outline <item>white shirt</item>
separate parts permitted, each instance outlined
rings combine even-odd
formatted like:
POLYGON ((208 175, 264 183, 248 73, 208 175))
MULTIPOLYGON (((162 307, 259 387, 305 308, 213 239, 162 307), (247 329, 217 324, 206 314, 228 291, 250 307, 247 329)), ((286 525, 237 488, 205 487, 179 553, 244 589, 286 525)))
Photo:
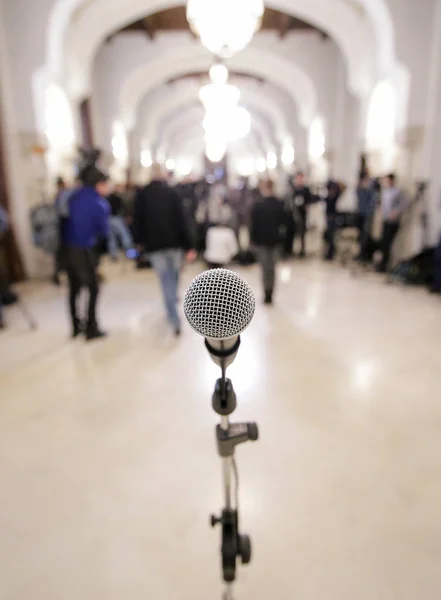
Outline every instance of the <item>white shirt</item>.
POLYGON ((238 253, 239 249, 235 234, 231 228, 222 226, 216 226, 210 228, 207 233, 206 242, 206 250, 204 256, 205 260, 210 263, 214 263, 224 265, 228 264, 238 253))
POLYGON ((395 187, 391 187, 383 189, 382 194, 382 208, 383 218, 387 220, 390 218, 390 213, 396 212, 398 216, 394 219, 396 220, 405 209, 406 207, 406 201, 404 195, 399 188, 395 187))

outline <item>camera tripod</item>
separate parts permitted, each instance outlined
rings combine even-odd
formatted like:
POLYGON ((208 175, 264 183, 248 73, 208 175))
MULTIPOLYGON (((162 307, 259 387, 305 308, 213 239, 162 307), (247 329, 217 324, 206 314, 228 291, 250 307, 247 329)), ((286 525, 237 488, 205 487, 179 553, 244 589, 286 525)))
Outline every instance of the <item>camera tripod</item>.
MULTIPOLYGON (((250 536, 240 533, 239 524, 238 490, 239 484, 237 467, 234 454, 237 445, 258 439, 258 428, 256 423, 230 423, 229 418, 236 408, 237 404, 236 396, 231 380, 226 378, 226 367, 222 364, 222 377, 217 380, 212 398, 212 405, 214 410, 221 418, 221 422, 216 428, 216 439, 218 453, 222 460, 225 504, 220 516, 211 515, 211 526, 221 525, 222 531, 222 541, 221 548, 223 579, 229 586, 235 581, 237 560, 241 559, 242 564, 249 564, 252 556, 250 536), (233 475, 235 480, 235 493, 233 493, 233 475)), ((231 590, 228 589, 224 598, 231 598, 231 590)))

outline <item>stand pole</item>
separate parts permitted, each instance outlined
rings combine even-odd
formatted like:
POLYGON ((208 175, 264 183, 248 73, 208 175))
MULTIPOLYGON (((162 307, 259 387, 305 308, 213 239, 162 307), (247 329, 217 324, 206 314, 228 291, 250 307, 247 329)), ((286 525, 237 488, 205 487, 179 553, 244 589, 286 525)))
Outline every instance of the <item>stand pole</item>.
MULTIPOLYGON (((211 520, 212 527, 218 524, 222 526, 222 544, 221 548, 223 577, 224 581, 229 584, 235 581, 237 558, 241 558, 243 564, 248 564, 251 560, 251 542, 248 535, 239 533, 239 509, 232 493, 232 474, 236 472, 236 496, 238 496, 238 488, 237 473, 234 467, 234 452, 237 445, 250 441, 258 440, 258 429, 256 423, 229 423, 229 415, 233 413, 236 407, 236 396, 231 381, 225 377, 225 368, 222 368, 222 378, 217 380, 212 400, 213 408, 221 417, 220 423, 216 428, 216 437, 218 452, 222 460, 225 504, 220 517, 212 515, 211 520)), ((228 586, 225 598, 231 598, 231 587, 228 586)))

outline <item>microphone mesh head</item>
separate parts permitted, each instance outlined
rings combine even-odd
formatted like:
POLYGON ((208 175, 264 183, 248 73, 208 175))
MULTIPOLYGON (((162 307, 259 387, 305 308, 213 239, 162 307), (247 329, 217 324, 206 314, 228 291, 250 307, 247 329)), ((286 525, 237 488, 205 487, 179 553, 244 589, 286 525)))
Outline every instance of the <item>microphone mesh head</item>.
POLYGON ((214 269, 203 272, 192 281, 185 294, 184 305, 184 313, 191 327, 202 336, 215 339, 226 339, 240 334, 249 324, 254 314, 255 308, 255 299, 252 289, 237 273, 224 269, 214 269))

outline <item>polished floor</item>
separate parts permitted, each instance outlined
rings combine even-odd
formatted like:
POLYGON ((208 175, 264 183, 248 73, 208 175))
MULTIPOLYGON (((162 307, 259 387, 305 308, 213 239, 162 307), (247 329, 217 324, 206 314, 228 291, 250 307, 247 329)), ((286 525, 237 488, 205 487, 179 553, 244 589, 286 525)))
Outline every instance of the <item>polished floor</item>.
MULTIPOLYGON (((341 267, 310 262, 285 265, 280 269, 277 304, 269 310, 260 304, 230 373, 238 394, 237 419, 258 421, 262 439, 238 449, 243 528, 252 534, 255 558, 249 567, 240 567, 235 600, 440 600, 441 584, 441 301, 420 290, 389 286, 372 274, 355 279, 341 267)), ((41 327, 32 333, 16 308, 8 312, 9 328, 0 338, 0 600, 220 600, 219 532, 208 529, 208 515, 222 505, 220 462, 215 449, 213 428, 217 420, 209 402, 217 370, 207 357, 202 340, 187 327, 181 339, 175 340, 165 323, 155 281, 151 273, 125 271, 119 266, 111 269, 101 303, 103 324, 112 332, 108 340, 91 344, 67 340, 64 292, 42 284, 25 287, 24 294, 41 327)), ((242 272, 258 293, 258 270, 254 267, 242 272)), ((188 282, 198 267, 188 267, 183 278, 188 282)))

